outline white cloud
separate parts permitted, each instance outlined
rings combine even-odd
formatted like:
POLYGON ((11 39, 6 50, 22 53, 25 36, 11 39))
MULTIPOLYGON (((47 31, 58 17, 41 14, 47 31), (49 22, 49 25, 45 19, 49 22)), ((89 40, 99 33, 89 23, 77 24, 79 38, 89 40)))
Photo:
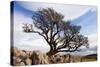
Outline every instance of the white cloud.
POLYGON ((92 47, 97 46, 98 42, 98 37, 97 33, 95 33, 88 35, 88 36, 90 47, 92 47))

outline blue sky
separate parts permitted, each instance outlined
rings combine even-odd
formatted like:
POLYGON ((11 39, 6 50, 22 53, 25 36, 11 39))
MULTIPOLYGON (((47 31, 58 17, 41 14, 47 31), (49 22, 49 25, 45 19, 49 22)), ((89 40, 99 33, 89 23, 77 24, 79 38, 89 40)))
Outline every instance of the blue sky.
MULTIPOLYGON (((57 12, 61 13, 65 16, 64 20, 71 20, 71 23, 76 25, 80 25, 82 28, 80 32, 82 32, 80 33, 88 37, 89 38, 89 42, 91 45, 91 47, 95 47, 96 49, 97 45, 97 8, 95 6, 91 6, 75 5, 69 5, 57 4, 41 3, 23 2, 14 2, 14 34, 15 38, 14 40, 14 44, 16 44, 22 47, 22 44, 26 44, 25 45, 27 44, 31 46, 34 46, 31 44, 38 44, 37 41, 40 40, 41 40, 40 45, 37 46, 39 47, 43 47, 48 46, 43 44, 48 44, 42 39, 44 38, 37 36, 39 35, 33 34, 35 35, 31 34, 27 34, 23 33, 21 28, 23 23, 32 23, 32 21, 31 17, 34 15, 36 15, 36 11, 40 8, 45 8, 50 7, 57 11, 57 12), (32 41, 29 41, 30 40, 32 41)), ((43 50, 44 50, 48 48, 43 48, 43 50)), ((49 49, 49 46, 48 47, 49 49)))
POLYGON ((91 9, 83 15, 79 17, 76 19, 72 20, 73 25, 74 24, 81 25, 82 26, 82 30, 80 31, 84 34, 89 34, 98 32, 97 31, 97 12, 96 11, 92 11, 91 9))

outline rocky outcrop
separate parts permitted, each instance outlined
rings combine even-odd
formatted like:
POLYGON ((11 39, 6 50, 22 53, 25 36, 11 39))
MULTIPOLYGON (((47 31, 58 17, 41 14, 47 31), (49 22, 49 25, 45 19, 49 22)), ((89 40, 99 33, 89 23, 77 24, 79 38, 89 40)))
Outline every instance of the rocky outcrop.
MULTIPOLYGON (((49 57, 44 53, 42 53, 42 52, 37 50, 33 51, 29 51, 23 50, 13 47, 12 49, 11 47, 11 64, 14 66, 20 66, 31 65, 44 64, 50 64, 61 63, 65 63, 78 62, 84 61, 84 57, 77 56, 73 56, 68 54, 66 55, 56 54, 49 57)), ((86 57, 85 60, 86 62, 86 57)))
POLYGON ((42 64, 49 64, 62 63, 71 62, 69 61, 74 62, 72 58, 70 61, 69 56, 70 55, 63 55, 57 54, 50 57, 48 57, 45 53, 41 53, 43 52, 37 50, 33 51, 29 51, 23 50, 13 47, 11 50, 12 55, 11 59, 12 57, 11 61, 12 59, 12 65, 17 66, 31 65, 42 64))
POLYGON ((48 56, 46 54, 39 51, 38 50, 34 51, 28 51, 22 50, 14 47, 12 48, 11 49, 11 55, 12 53, 11 57, 12 65, 15 66, 20 66, 29 65, 42 64, 49 64, 48 56))

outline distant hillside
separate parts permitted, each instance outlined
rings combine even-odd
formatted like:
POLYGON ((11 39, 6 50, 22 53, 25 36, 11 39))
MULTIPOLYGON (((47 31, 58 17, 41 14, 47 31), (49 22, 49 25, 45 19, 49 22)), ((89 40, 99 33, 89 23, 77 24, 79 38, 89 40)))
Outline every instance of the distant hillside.
POLYGON ((90 54, 92 55, 88 55, 86 56, 90 56, 93 57, 98 55, 96 54, 90 54))
POLYGON ((96 61, 97 59, 97 54, 92 54, 91 55, 83 56, 82 58, 84 63, 85 60, 86 61, 96 61))

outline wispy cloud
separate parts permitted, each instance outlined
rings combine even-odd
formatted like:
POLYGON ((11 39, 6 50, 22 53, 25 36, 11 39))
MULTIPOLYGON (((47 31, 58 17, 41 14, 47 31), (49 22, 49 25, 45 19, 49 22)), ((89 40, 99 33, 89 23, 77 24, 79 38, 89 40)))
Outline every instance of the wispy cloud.
POLYGON ((89 6, 85 6, 79 5, 81 6, 77 5, 67 5, 67 6, 64 4, 59 4, 45 3, 41 3, 33 2, 35 3, 29 2, 15 2, 16 7, 14 7, 18 9, 16 10, 24 13, 25 11, 26 13, 26 15, 29 11, 29 13, 33 13, 31 12, 36 11, 40 8, 46 8, 50 7, 54 9, 58 12, 63 14, 65 16, 65 20, 72 19, 74 19, 80 16, 85 13, 90 9, 94 7, 89 6), (26 11, 27 11, 27 12, 26 12, 26 11))

